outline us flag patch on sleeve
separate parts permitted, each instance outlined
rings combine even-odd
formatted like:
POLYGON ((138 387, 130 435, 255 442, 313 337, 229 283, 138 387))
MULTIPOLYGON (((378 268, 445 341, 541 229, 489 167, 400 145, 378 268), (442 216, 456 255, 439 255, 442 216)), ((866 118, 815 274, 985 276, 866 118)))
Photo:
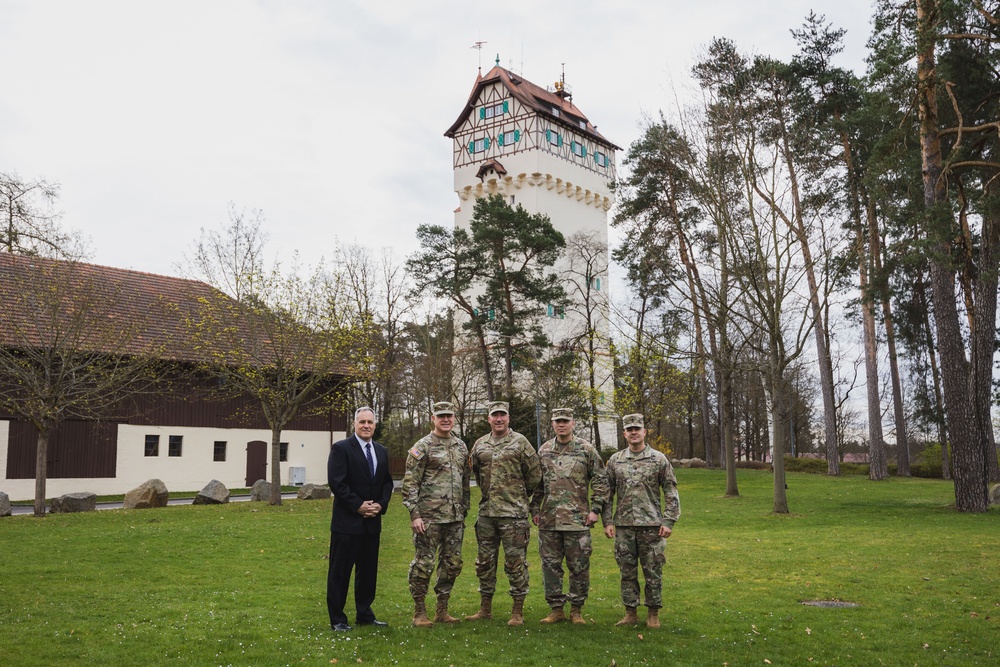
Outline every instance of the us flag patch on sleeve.
POLYGON ((424 456, 424 452, 416 447, 412 447, 408 452, 413 458, 419 460, 424 456))

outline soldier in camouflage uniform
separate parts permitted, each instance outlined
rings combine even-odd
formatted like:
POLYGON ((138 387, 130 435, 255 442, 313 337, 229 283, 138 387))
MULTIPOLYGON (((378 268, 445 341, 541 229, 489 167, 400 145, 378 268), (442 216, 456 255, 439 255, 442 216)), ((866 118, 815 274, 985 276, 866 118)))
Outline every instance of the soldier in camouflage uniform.
POLYGON ((438 558, 436 586, 437 608, 434 621, 455 624, 460 620, 448 614, 448 602, 454 583, 462 568, 462 545, 464 534, 464 521, 470 506, 470 472, 468 464, 468 450, 463 441, 451 433, 454 423, 454 405, 448 402, 438 402, 433 405, 433 431, 409 449, 401 492, 403 504, 410 513, 415 555, 409 569, 409 589, 415 605, 413 626, 430 628, 433 624, 426 614, 425 600, 436 554, 438 558))
POLYGON ((497 563, 502 543, 505 557, 504 569, 509 581, 513 605, 509 626, 523 625, 523 603, 528 591, 527 545, 530 537, 529 498, 539 490, 541 471, 537 454, 527 438, 509 429, 508 403, 494 400, 488 407, 491 432, 475 441, 470 456, 471 467, 481 491, 481 499, 476 527, 478 550, 476 569, 480 584, 481 606, 477 613, 467 617, 467 621, 492 618, 492 601, 496 588, 497 563))
POLYGON ((638 565, 642 567, 645 584, 645 599, 648 610, 647 627, 659 628, 658 610, 662 605, 662 569, 665 562, 665 540, 671 535, 673 527, 681 512, 673 468, 666 456, 644 443, 646 434, 641 413, 623 416, 623 424, 628 447, 613 454, 606 465, 612 499, 617 494, 617 502, 612 519, 612 502, 605 505, 602 517, 606 537, 615 539, 615 557, 621 571, 621 591, 626 614, 616 625, 635 625, 638 621, 636 610, 639 604, 638 565))
POLYGON ((593 445, 574 436, 575 421, 569 408, 556 408, 551 415, 556 437, 540 446, 539 452, 543 473, 543 493, 535 495, 532 502, 532 517, 539 530, 539 547, 546 601, 552 611, 540 623, 549 624, 566 620, 563 607, 568 599, 571 606, 570 620, 575 624, 585 624, 581 611, 589 592, 589 564, 592 548, 590 527, 597 522, 609 497, 609 487, 602 459, 593 445), (569 572, 569 594, 564 594, 562 588, 564 558, 569 572))

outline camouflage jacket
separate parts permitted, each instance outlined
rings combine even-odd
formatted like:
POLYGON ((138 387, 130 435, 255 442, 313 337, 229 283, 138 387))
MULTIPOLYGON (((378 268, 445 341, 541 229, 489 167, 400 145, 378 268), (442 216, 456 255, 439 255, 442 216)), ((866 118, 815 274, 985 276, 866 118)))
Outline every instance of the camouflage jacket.
POLYGON ((527 518, 529 510, 529 497, 538 492, 541 480, 541 472, 539 458, 531 444, 523 435, 511 430, 502 438, 495 440, 491 433, 479 438, 473 446, 470 456, 471 468, 482 494, 479 509, 479 515, 497 518, 527 518))
POLYGON ((403 504, 410 513, 411 520, 421 518, 427 523, 446 523, 464 520, 470 506, 470 474, 468 464, 468 449, 462 440, 455 436, 443 439, 431 433, 416 442, 408 452, 401 492, 403 504))
POLYGON ((629 526, 664 526, 672 528, 680 515, 679 500, 673 468, 664 454, 647 445, 642 452, 635 454, 627 448, 617 452, 608 460, 607 469, 611 497, 618 496, 612 519, 612 505, 610 501, 605 505, 602 517, 604 525, 629 526), (661 489, 664 501, 661 507, 661 489))
POLYGON ((552 439, 543 444, 539 450, 543 473, 543 492, 535 496, 532 503, 532 515, 539 516, 538 527, 542 530, 571 531, 587 530, 586 517, 591 510, 600 515, 609 500, 609 488, 607 476, 601 457, 592 444, 574 437, 570 442, 563 445, 552 439), (588 488, 590 492, 590 499, 588 503, 588 488))

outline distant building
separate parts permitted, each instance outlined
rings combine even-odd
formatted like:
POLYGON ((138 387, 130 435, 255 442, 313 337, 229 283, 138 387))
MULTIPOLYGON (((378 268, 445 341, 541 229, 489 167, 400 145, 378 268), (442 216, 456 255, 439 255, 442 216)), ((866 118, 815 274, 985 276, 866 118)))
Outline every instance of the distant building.
MULTIPOLYGON (((270 430, 254 399, 212 399, 209 392, 216 381, 198 370, 199 354, 194 348, 183 318, 201 298, 217 298, 220 294, 206 283, 89 264, 76 266, 87 279, 114 283, 121 297, 119 316, 144 322, 142 341, 159 349, 158 355, 167 361, 172 388, 165 394, 140 395, 100 421, 68 420, 60 424, 48 443, 47 497, 82 491, 104 494, 122 494, 151 478, 162 479, 170 491, 197 491, 214 478, 233 488, 251 486, 257 479, 269 479, 270 430)), ((282 432, 281 477, 283 483, 326 483, 326 467, 330 443, 345 436, 347 417, 329 412, 323 415, 297 418, 282 432)), ((37 431, 32 425, 10 414, 0 414, 0 489, 16 500, 33 498, 37 431)), ((47 269, 59 264, 54 260, 0 253, 0 345, 13 346, 11 331, 17 318, 24 318, 13 292, 30 281, 45 280, 47 269)))
MULTIPOLYGON (((562 80, 545 89, 502 67, 498 64, 485 75, 479 74, 462 112, 444 135, 453 140, 454 187, 460 202, 455 214, 456 227, 468 227, 477 198, 501 194, 511 206, 521 205, 530 213, 547 214, 556 229, 568 238, 578 233, 591 234, 595 243, 608 244, 608 212, 615 198, 610 186, 616 177, 616 145, 604 137, 573 102, 570 89, 562 80)), ((597 386, 605 407, 600 418, 603 446, 617 447, 613 405, 613 366, 609 351, 604 344, 597 386)), ((541 314, 549 337, 556 346, 579 333, 584 320, 550 304, 541 314)), ((607 311, 609 281, 606 271, 593 277, 591 287, 604 297, 597 330, 604 341, 609 340, 610 327, 607 311)), ((560 271, 568 268, 565 263, 555 268, 560 271)))

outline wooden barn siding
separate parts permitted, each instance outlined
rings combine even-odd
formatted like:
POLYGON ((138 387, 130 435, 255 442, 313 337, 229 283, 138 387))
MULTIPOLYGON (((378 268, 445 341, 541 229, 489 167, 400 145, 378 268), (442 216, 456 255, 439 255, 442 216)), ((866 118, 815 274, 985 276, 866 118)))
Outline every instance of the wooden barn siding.
MULTIPOLYGON (((49 441, 47 478, 92 478, 116 476, 117 445, 117 424, 191 427, 270 429, 259 407, 253 399, 241 398, 210 400, 205 397, 209 381, 199 386, 195 381, 177 382, 168 394, 152 394, 136 397, 127 408, 106 422, 73 420, 62 423, 49 441)), ((0 414, 0 418, 11 419, 6 478, 11 479, 30 479, 35 477, 37 442, 37 431, 30 423, 0 414)), ((348 422, 348 415, 335 411, 324 414, 295 418, 286 426, 285 430, 320 431, 346 431, 348 422)))
MULTIPOLYGON (((99 422, 76 420, 69 420, 60 424, 50 435, 47 452, 47 478, 99 478, 116 476, 117 445, 117 424, 112 422, 99 422)), ((10 426, 6 478, 11 479, 34 479, 36 470, 37 430, 30 423, 12 419, 10 426)))

